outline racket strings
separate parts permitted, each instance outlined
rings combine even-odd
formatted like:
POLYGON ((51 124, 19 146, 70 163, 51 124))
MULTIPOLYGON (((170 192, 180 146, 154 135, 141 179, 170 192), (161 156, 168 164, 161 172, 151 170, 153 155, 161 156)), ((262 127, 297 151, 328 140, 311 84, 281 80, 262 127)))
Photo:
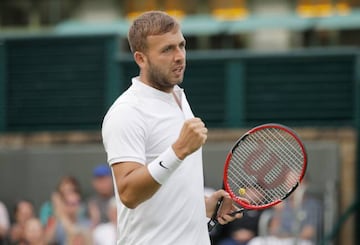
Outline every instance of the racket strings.
MULTIPOLYGON (((299 146, 298 142, 288 133, 284 134, 284 131, 276 130, 278 131, 267 129, 267 131, 272 137, 268 138, 271 140, 271 144, 266 144, 269 148, 268 153, 279 152, 279 155, 283 156, 287 156, 288 164, 295 173, 300 173, 302 169, 302 164, 298 164, 303 162, 303 155, 299 146)), ((290 183, 295 183, 297 180, 295 175, 291 177, 295 177, 290 180, 290 183)), ((260 137, 265 141, 264 135, 259 134, 260 137)), ((279 168, 279 164, 274 166, 279 168)))
POLYGON ((285 131, 274 128, 266 128, 251 134, 246 137, 240 142, 232 153, 232 158, 229 165, 228 174, 228 181, 230 188, 237 197, 248 199, 251 204, 259 206, 267 204, 281 199, 297 184, 303 165, 304 156, 301 147, 294 137, 285 131), (283 177, 286 173, 286 178, 283 177))
POLYGON ((229 177, 228 176, 229 183, 231 187, 231 190, 239 190, 240 191, 242 187, 245 191, 245 193, 243 194, 238 193, 238 194, 234 191, 238 196, 240 195, 241 198, 245 198, 249 200, 250 203, 254 204, 258 204, 263 202, 264 201, 262 197, 264 196, 263 190, 262 192, 260 188, 255 188, 251 190, 251 195, 246 194, 246 193, 249 188, 247 187, 251 187, 256 185, 256 181, 250 178, 246 178, 238 177, 243 175, 244 173, 240 171, 240 169, 233 166, 235 165, 230 165, 229 173, 231 173, 229 177))

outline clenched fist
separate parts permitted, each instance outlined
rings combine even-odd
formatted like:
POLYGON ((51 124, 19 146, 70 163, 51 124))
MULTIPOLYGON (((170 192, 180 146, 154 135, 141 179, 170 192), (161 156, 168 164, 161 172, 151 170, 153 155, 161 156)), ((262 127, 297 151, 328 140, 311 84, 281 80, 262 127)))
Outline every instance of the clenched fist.
POLYGON ((179 136, 175 143, 172 146, 175 153, 179 159, 183 160, 187 156, 199 149, 205 142, 207 138, 207 133, 208 131, 203 122, 200 118, 193 118, 184 122, 184 123, 179 136))

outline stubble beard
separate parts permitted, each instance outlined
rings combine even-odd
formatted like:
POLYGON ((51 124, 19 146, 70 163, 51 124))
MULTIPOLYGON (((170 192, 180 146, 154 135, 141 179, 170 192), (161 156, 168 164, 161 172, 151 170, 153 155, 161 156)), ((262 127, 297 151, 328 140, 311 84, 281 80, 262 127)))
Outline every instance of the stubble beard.
POLYGON ((148 81, 150 81, 153 86, 158 89, 162 91, 168 91, 172 90, 175 85, 177 85, 181 84, 183 80, 183 76, 177 80, 173 81, 170 81, 169 76, 170 75, 166 75, 160 68, 155 65, 151 63, 149 63, 148 81))

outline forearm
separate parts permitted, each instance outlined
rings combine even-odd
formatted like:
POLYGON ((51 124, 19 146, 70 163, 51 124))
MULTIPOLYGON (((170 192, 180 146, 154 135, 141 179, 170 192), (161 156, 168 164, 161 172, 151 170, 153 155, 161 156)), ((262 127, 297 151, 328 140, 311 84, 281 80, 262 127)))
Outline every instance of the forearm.
POLYGON ((181 164, 183 162, 177 156, 172 147, 169 147, 155 159, 151 162, 147 164, 142 164, 134 162, 125 162, 117 164, 113 167, 115 175, 116 182, 118 189, 119 195, 124 205, 130 208, 136 208, 141 203, 152 197, 158 190, 181 164))

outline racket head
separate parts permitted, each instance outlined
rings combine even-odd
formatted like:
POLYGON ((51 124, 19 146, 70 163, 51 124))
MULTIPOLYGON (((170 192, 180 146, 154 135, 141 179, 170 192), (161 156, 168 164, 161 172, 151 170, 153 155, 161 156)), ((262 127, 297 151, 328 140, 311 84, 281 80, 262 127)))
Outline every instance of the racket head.
POLYGON ((276 205, 289 196, 298 186, 302 180, 305 174, 307 166, 307 155, 305 147, 303 143, 295 131, 281 124, 270 123, 261 125, 254 128, 245 133, 235 144, 227 156, 224 168, 224 177, 223 175, 225 189, 230 195, 233 200, 241 206, 247 209, 264 209, 276 205))

